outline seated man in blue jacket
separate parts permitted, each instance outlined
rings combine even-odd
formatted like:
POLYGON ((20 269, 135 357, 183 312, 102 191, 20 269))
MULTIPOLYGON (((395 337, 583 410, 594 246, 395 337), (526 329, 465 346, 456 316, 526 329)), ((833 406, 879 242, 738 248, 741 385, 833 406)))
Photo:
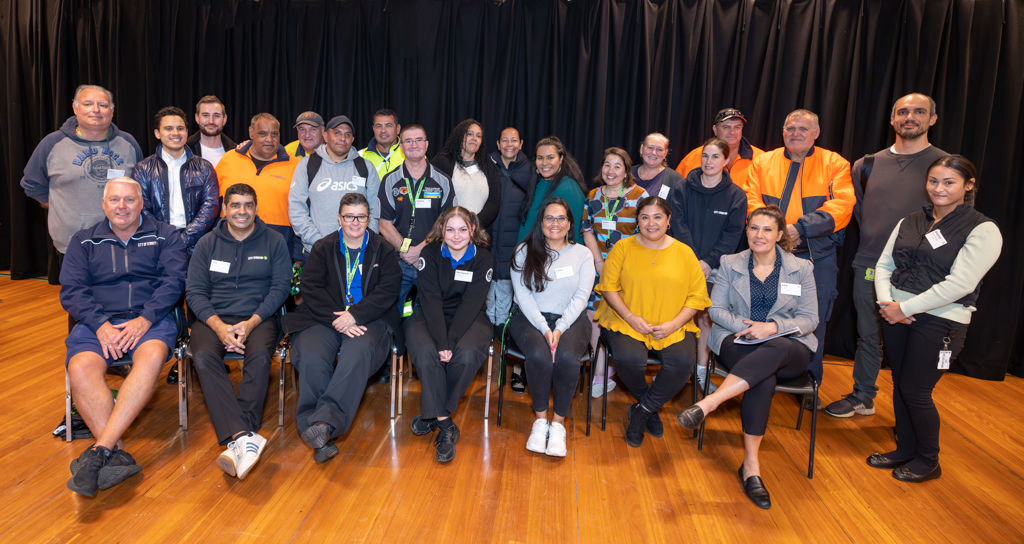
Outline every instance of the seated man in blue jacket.
POLYGON ((286 243, 281 235, 268 227, 257 215, 257 195, 250 185, 238 183, 226 189, 223 206, 224 216, 213 230, 200 240, 190 261, 186 287, 186 303, 197 319, 191 326, 190 345, 208 409, 220 445, 228 447, 217 459, 218 466, 228 474, 243 479, 259 458, 267 441, 258 432, 261 422, 273 355, 278 339, 278 326, 275 313, 288 297, 293 264, 286 243), (222 362, 227 351, 244 355, 241 382, 237 394, 222 362))
POLYGON ((185 281, 186 258, 182 239, 170 225, 141 216, 143 200, 139 184, 131 178, 119 177, 106 182, 102 204, 106 218, 71 237, 61 271, 60 303, 77 322, 66 340, 67 351, 66 362, 71 388, 79 411, 97 441, 70 464, 73 476, 66 485, 73 491, 92 497, 98 489, 106 489, 123 481, 143 468, 123 449, 121 438, 150 398, 176 339, 178 329, 170 312, 181 297, 185 281), (132 369, 121 387, 116 404, 105 379, 106 371, 112 363, 126 355, 132 356, 132 369))

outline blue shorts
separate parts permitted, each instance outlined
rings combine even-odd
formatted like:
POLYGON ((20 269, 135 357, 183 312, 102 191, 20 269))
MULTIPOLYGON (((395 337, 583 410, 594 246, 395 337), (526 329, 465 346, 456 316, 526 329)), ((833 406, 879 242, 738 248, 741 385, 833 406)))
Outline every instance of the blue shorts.
MULTIPOLYGON (((65 363, 66 368, 73 356, 83 352, 93 352, 103 357, 103 350, 95 332, 88 326, 82 323, 77 323, 65 340, 67 351, 65 363)), ((168 362, 177 337, 177 328, 171 313, 164 319, 150 327, 136 345, 135 349, 129 350, 129 356, 133 356, 136 349, 149 340, 160 340, 168 346, 168 362)), ((129 320, 127 319, 113 318, 109 322, 114 326, 129 320)), ((108 369, 117 360, 109 357, 105 359, 108 369)))

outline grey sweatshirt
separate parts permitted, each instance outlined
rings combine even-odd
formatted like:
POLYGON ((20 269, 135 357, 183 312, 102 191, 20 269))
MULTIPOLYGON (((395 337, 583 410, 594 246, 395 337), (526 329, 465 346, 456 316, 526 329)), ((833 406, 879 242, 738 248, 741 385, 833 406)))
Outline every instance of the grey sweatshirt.
MULTIPOLYGON (((544 291, 537 293, 529 290, 523 282, 522 273, 513 268, 511 270, 511 279, 517 303, 525 316, 542 333, 550 330, 542 312, 561 315, 556 324, 556 329, 562 334, 572 325, 585 309, 595 281, 595 270, 592 253, 582 244, 570 244, 555 254, 545 273, 552 280, 547 282, 544 291)), ((525 244, 519 244, 513 260, 517 267, 521 267, 526 251, 525 244)))
POLYGON ((380 211, 377 197, 380 180, 372 163, 367 162, 368 178, 360 178, 353 161, 363 160, 355 149, 350 149, 348 156, 342 161, 335 163, 322 144, 315 152, 324 160, 312 183, 308 181, 307 168, 309 157, 303 157, 295 169, 289 192, 289 218, 294 231, 301 239, 307 253, 316 241, 339 229, 338 216, 340 199, 347 193, 358 192, 368 198, 370 219, 369 229, 377 233, 380 211))

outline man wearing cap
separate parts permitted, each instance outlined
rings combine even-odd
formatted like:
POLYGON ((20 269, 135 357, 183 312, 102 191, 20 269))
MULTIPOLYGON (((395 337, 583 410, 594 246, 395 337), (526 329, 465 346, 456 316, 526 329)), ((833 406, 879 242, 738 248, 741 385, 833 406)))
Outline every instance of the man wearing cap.
MULTIPOLYGON (((730 146, 729 160, 725 168, 734 184, 742 188, 746 182, 749 168, 753 160, 765 152, 751 145, 747 139, 742 134, 746 119, 740 111, 734 108, 727 108, 719 111, 716 116, 713 131, 715 136, 725 141, 730 146)), ((676 169, 685 178, 692 169, 701 168, 702 145, 696 148, 686 155, 676 169)))
POLYGON ((820 383, 823 378, 822 359, 826 326, 837 294, 836 286, 838 270, 836 252, 845 239, 845 228, 850 221, 856 200, 851 178, 849 162, 837 153, 813 145, 820 133, 817 115, 805 109, 798 109, 788 115, 784 124, 784 147, 766 152, 754 159, 749 169, 745 190, 748 203, 747 213, 768 205, 778 206, 785 218, 794 256, 810 260, 813 264, 816 293, 799 293, 799 287, 779 282, 782 293, 798 296, 817 296, 819 322, 815 332, 818 343, 817 350, 808 367, 820 383))
MULTIPOLYGON (((402 126, 398 123, 396 113, 389 109, 380 109, 374 115, 372 128, 374 135, 365 149, 360 151, 360 155, 374 165, 381 180, 389 173, 402 164, 405 159, 398 141, 402 126)), ((373 198, 369 199, 372 205, 373 198)))
POLYGON ((224 154, 236 147, 236 143, 229 138, 223 132, 227 117, 225 105, 215 95, 208 95, 201 98, 196 105, 195 121, 200 129, 187 139, 187 144, 193 154, 209 161, 215 168, 224 154))
POLYGON ((219 185, 219 192, 222 201, 227 188, 237 183, 246 183, 256 191, 260 204, 260 216, 269 228, 281 234, 288 245, 290 254, 295 261, 303 261, 302 245, 292 230, 289 217, 289 187, 299 159, 288 154, 280 143, 280 122, 270 113, 259 113, 252 118, 249 130, 250 141, 224 155, 216 168, 219 185))
POLYGON ((289 192, 289 215, 294 232, 300 237, 307 255, 316 241, 338 230, 337 215, 341 198, 346 194, 355 192, 367 197, 370 207, 369 229, 377 232, 380 213, 377 197, 380 181, 377 172, 352 146, 354 139, 354 126, 346 115, 333 117, 326 125, 325 137, 326 145, 320 147, 312 154, 301 159, 295 170, 289 192))
POLYGON ((299 115, 294 126, 297 130, 299 139, 286 145, 285 149, 289 156, 301 158, 310 155, 324 143, 323 134, 324 120, 317 112, 308 111, 299 115))

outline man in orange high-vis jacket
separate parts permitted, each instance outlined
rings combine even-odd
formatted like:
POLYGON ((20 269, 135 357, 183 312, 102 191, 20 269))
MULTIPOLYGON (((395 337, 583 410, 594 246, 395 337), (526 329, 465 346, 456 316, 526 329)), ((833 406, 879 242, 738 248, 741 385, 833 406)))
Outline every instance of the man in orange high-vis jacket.
MULTIPOLYGON (((751 145, 743 135, 743 130, 746 120, 742 113, 734 108, 728 108, 718 111, 713 128, 714 136, 723 139, 729 146, 730 150, 728 162, 725 168, 734 184, 743 189, 748 176, 748 171, 754 159, 761 155, 765 151, 751 145)), ((703 149, 702 144, 685 156, 676 169, 685 178, 690 171, 701 167, 701 157, 703 149)))
POLYGON ((237 149, 226 152, 216 167, 220 195, 222 200, 227 188, 238 183, 248 184, 257 192, 260 209, 260 217, 268 227, 282 235, 287 243, 290 255, 294 261, 304 261, 301 242, 294 233, 289 220, 289 191, 295 169, 299 162, 298 158, 290 156, 280 144, 280 122, 270 113, 259 113, 253 117, 249 129, 250 141, 237 149))
POLYGON ((836 153, 813 145, 820 133, 817 115, 807 110, 799 109, 787 115, 784 125, 784 147, 762 154, 752 162, 744 188, 748 201, 748 214, 759 207, 777 205, 786 217, 787 233, 793 244, 793 255, 813 261, 819 319, 815 335, 818 340, 817 350, 808 368, 820 383, 823 377, 822 358, 826 325, 838 292, 836 288, 838 269, 835 250, 843 243, 846 227, 851 218, 856 199, 852 182, 849 162, 836 153))

